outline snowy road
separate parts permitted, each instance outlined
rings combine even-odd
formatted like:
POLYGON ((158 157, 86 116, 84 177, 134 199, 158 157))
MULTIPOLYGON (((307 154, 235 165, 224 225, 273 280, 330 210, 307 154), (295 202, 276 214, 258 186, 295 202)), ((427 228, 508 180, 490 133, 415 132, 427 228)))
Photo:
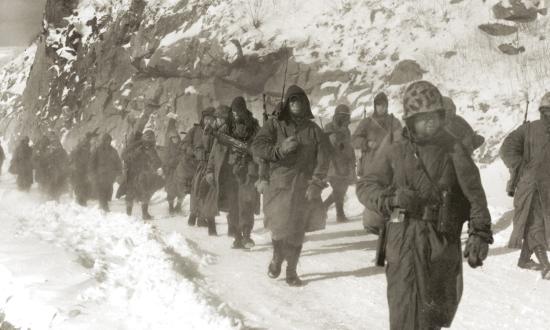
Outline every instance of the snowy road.
MULTIPOLYGON (((253 237, 258 245, 249 252, 230 249, 232 240, 225 235, 227 230, 225 214, 217 218, 219 237, 208 237, 205 228, 188 227, 184 217, 166 218, 167 208, 159 193, 151 213, 158 218, 153 223, 158 232, 136 220, 116 213, 123 210, 122 202, 114 202, 115 213, 106 216, 97 211, 95 204, 88 210, 69 204, 39 206, 38 198, 34 192, 29 196, 15 192, 11 180, 4 179, 0 184, 2 219, 10 226, 3 226, 0 232, 0 272, 3 288, 11 288, 12 296, 22 300, 27 297, 37 305, 36 328, 91 328, 103 321, 102 328, 134 328, 137 323, 142 328, 224 328, 244 318, 245 328, 295 329, 388 329, 388 316, 383 269, 373 266, 376 242, 374 235, 364 235, 360 218, 361 207, 354 197, 354 190, 348 193, 347 211, 352 221, 346 224, 336 224, 331 210, 326 230, 309 234, 298 269, 306 285, 300 288, 289 288, 284 281, 284 272, 279 280, 267 278, 266 268, 271 255, 269 234, 263 229, 261 217, 257 219, 253 237)), ((502 193, 503 169, 496 165, 483 170, 483 177, 495 222, 496 241, 483 268, 472 270, 465 264, 464 294, 452 329, 547 329, 550 321, 550 282, 542 281, 538 273, 520 270, 515 265, 519 252, 504 248, 510 232, 510 202, 502 193)), ((0 307, 9 319, 17 323, 26 317, 13 299, 3 303, 7 296, 2 289, 0 296, 0 307)))

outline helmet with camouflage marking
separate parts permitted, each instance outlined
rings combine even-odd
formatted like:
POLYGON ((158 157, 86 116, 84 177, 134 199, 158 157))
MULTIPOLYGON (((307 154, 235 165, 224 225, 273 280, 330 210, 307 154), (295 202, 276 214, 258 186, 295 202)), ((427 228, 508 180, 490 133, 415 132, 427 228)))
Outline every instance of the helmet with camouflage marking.
POLYGON ((539 105, 539 110, 544 109, 542 108, 549 109, 550 109, 550 92, 547 92, 542 98, 539 105))
POLYGON ((444 106, 442 96, 439 90, 432 83, 425 81, 417 81, 410 84, 406 89, 403 101, 404 111, 403 119, 407 119, 419 113, 426 113, 436 111, 444 111, 444 106))

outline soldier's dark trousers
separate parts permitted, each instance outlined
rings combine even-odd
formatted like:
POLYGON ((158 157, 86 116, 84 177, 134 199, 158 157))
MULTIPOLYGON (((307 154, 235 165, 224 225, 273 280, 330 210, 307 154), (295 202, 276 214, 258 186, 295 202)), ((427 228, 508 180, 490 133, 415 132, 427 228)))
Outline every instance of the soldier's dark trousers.
POLYGON ((345 218, 344 207, 344 202, 345 196, 349 186, 348 182, 342 182, 342 180, 335 179, 331 179, 330 184, 332 188, 332 192, 329 196, 324 202, 325 207, 328 208, 333 203, 335 203, 338 218, 345 218))
POLYGON ((96 184, 98 196, 100 208, 106 211, 109 211, 109 201, 111 200, 113 192, 113 188, 112 184, 104 183, 100 184, 96 184))
POLYGON ((302 245, 295 245, 288 241, 289 240, 284 240, 283 245, 283 249, 284 257, 287 263, 286 274, 286 281, 288 285, 295 286, 301 286, 302 282, 297 273, 297 264, 298 264, 302 249, 302 245))
POLYGON ((88 184, 84 182, 80 182, 74 185, 74 192, 77 203, 82 206, 86 206, 87 205, 87 201, 89 197, 90 188, 88 184))
POLYGON ((30 188, 33 182, 32 171, 29 172, 31 173, 18 174, 17 177, 16 182, 19 190, 28 191, 30 188))
POLYGON ((239 218, 238 229, 242 234, 246 238, 250 238, 251 233, 254 226, 254 219, 255 201, 252 194, 244 193, 250 191, 251 187, 243 188, 243 185, 240 185, 239 190, 238 202, 239 208, 239 218))
POLYGON ((549 249, 546 241, 545 232, 544 215, 541 200, 540 194, 536 190, 533 196, 529 215, 527 221, 525 232, 525 239, 527 243, 529 250, 532 251, 538 246, 542 246, 545 250, 549 249))

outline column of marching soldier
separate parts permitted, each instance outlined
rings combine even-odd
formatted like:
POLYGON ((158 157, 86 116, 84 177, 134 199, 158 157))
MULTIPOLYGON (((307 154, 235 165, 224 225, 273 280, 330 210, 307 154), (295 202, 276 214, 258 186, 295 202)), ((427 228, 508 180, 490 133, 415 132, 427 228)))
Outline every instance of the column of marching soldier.
MULTIPOLYGON (((461 232, 464 222, 468 222, 468 238, 463 254, 471 267, 481 266, 493 241, 490 216, 478 169, 470 155, 485 142, 457 112, 454 103, 429 82, 417 81, 408 86, 403 96, 404 126, 388 110, 388 100, 383 92, 375 96, 373 114, 361 120, 353 135, 349 132, 350 110, 345 104, 336 107, 332 121, 322 129, 315 122, 306 93, 298 85, 288 88, 281 103, 270 113, 265 113, 262 127, 248 109, 244 98, 236 96, 230 107, 224 105, 202 109, 199 122, 180 139, 175 116, 169 116, 163 162, 157 151, 155 133, 139 124, 126 143, 120 157, 111 144, 111 136, 105 132, 93 148, 96 132, 88 132, 69 155, 63 148, 56 133, 47 133, 30 146, 29 137, 22 137, 14 152, 9 171, 17 176, 17 186, 27 191, 35 180, 46 195, 55 200, 71 186, 77 203, 84 205, 94 196, 102 209, 108 211, 115 180, 119 180, 118 198, 125 196, 127 213, 131 215, 134 201, 141 202, 143 220, 151 220, 147 206, 154 192, 165 187, 170 215, 180 213, 184 196, 190 194, 190 210, 188 224, 208 227, 208 235, 217 235, 215 220, 220 211, 227 212, 228 235, 234 237, 232 248, 249 249, 255 245, 251 237, 255 215, 260 212, 260 193, 263 197, 264 224, 272 234, 273 254, 267 272, 269 277, 277 279, 286 260, 286 282, 291 286, 303 285, 296 271, 306 232, 322 228, 328 207, 335 203, 338 223, 348 221, 344 212, 344 198, 349 185, 355 183, 357 196, 364 206, 363 223, 368 232, 379 235, 377 264, 386 267, 391 329, 434 329, 450 326, 460 300, 462 284, 461 232), (320 192, 330 184, 332 192, 323 202, 320 192), (361 150, 361 157, 357 163, 354 149, 361 150)), ((550 160, 550 92, 539 103, 541 119, 521 125, 504 140, 500 155, 513 175, 510 195, 515 194, 514 230, 508 246, 521 249, 518 267, 542 271, 543 278, 550 279, 550 264, 546 253, 550 236, 550 172, 544 169, 550 160), (538 263, 530 258, 535 253, 538 263)), ((160 106, 155 101, 148 101, 145 112, 151 113, 160 106)))

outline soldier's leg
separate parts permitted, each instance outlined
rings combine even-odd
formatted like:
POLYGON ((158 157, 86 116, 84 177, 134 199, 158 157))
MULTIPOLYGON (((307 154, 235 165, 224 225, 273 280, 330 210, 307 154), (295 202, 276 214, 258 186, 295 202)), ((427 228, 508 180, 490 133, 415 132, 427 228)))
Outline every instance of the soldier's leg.
POLYGON ((148 199, 144 199, 141 204, 142 210, 142 219, 145 220, 152 220, 153 218, 149 213, 149 201, 148 199))
POLYGON ((125 198, 126 204, 126 212, 128 216, 131 216, 134 202, 134 199, 133 192, 132 192, 128 189, 126 192, 125 198))
POLYGON ((535 192, 532 199, 531 207, 527 222, 527 225, 525 239, 530 250, 534 252, 541 265, 542 269, 541 271, 543 278, 550 279, 550 263, 548 259, 547 251, 548 247, 545 234, 544 214, 539 193, 535 192))
POLYGON ((278 240, 272 239, 273 249, 273 256, 271 261, 268 267, 268 276, 271 278, 276 278, 280 275, 281 271, 282 264, 285 258, 284 253, 284 244, 283 240, 278 240))
POLYGON ((346 191, 347 193, 348 186, 347 182, 339 182, 333 184, 333 193, 335 196, 335 200, 337 217, 337 221, 340 222, 347 222, 348 220, 345 214, 344 209, 344 202, 346 191))
POLYGON ((229 205, 229 214, 228 212, 229 227, 234 228, 235 232, 234 240, 231 248, 240 249, 244 248, 243 243, 243 235, 241 229, 239 225, 240 221, 239 217, 240 215, 239 207, 238 198, 233 198, 229 205))
POLYGON ((525 269, 535 270, 538 271, 542 270, 542 266, 538 263, 531 259, 533 252, 529 247, 528 243, 524 240, 518 261, 518 267, 525 269))
POLYGON ((284 244, 283 251, 286 262, 287 260, 286 277, 285 282, 290 286, 300 286, 303 284, 301 280, 297 274, 297 266, 301 254, 305 233, 296 233, 284 239, 284 244))
POLYGON ((243 248, 249 249, 255 246, 255 242, 251 239, 251 234, 254 224, 254 218, 255 200, 250 199, 252 194, 249 194, 250 190, 256 189, 251 184, 250 186, 244 185, 239 186, 239 196, 238 200, 239 204, 239 230, 242 234, 243 238, 243 248))
POLYGON ((109 209, 108 202, 110 199, 111 194, 112 196, 112 188, 113 187, 108 184, 104 183, 99 184, 99 182, 96 186, 98 190, 97 192, 98 194, 99 204, 101 209, 109 213, 109 209))
POLYGON ((211 217, 207 219, 208 227, 208 234, 211 236, 217 236, 217 233, 215 219, 214 217, 211 217))
POLYGON ((329 196, 323 202, 323 204, 327 210, 335 201, 335 197, 334 188, 332 188, 333 190, 329 196))

